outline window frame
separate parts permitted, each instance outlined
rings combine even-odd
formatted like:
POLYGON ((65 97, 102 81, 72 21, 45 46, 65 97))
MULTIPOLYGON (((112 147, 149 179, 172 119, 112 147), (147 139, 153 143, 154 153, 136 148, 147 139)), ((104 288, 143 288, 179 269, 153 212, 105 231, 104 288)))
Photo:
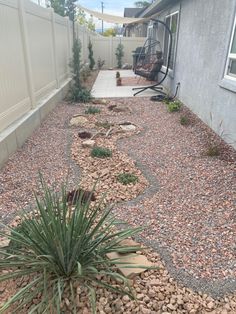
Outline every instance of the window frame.
POLYGON ((235 17, 233 25, 229 47, 227 55, 227 59, 225 68, 224 75, 225 78, 234 81, 232 82, 236 82, 236 74, 232 73, 231 76, 228 72, 230 66, 230 62, 231 60, 235 60, 236 62, 236 53, 231 53, 232 46, 233 44, 234 36, 236 36, 236 14, 235 17))
MULTIPOLYGON (((173 63, 173 68, 169 67, 170 72, 171 71, 174 71, 175 65, 176 56, 177 44, 178 39, 179 23, 180 11, 178 10, 175 11, 165 16, 165 20, 164 18, 165 23, 168 18, 171 17, 170 24, 170 30, 172 26, 172 16, 177 14, 177 23, 176 34, 176 38, 175 45, 173 50, 174 54, 173 63)), ((163 39, 163 49, 165 46, 165 42, 166 34, 167 30, 165 28, 163 39)), ((169 54, 169 48, 170 42, 169 38, 170 38, 168 35, 168 43, 167 52, 168 52, 166 60, 168 60, 169 54)), ((165 66, 164 64, 163 67, 166 71, 167 67, 166 64, 165 66)), ((169 36, 169 33, 168 34, 169 36)), ((164 51, 163 52, 164 54, 164 51)))

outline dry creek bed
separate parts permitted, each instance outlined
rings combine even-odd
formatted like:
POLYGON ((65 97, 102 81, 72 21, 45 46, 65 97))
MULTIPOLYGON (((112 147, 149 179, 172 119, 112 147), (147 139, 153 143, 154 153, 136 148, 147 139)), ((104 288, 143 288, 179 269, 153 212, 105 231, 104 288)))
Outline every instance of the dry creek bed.
MULTIPOLYGON (((86 189, 90 189, 98 178, 100 181, 96 191, 98 198, 103 192, 108 192, 106 200, 108 202, 126 201, 130 200, 144 192, 148 187, 148 181, 142 173, 140 169, 136 167, 135 159, 133 159, 123 150, 117 149, 117 141, 125 138, 124 145, 128 146, 137 145, 137 140, 140 133, 145 127, 140 120, 145 118, 141 115, 137 120, 132 115, 132 111, 136 110, 136 115, 144 112, 140 103, 137 109, 131 106, 131 100, 125 101, 121 100, 117 102, 131 109, 128 113, 123 111, 119 112, 109 111, 106 105, 97 105, 102 110, 101 114, 95 115, 85 115, 89 122, 80 127, 71 127, 71 133, 73 140, 71 147, 72 156, 77 165, 81 168, 81 186, 86 189), (110 136, 99 135, 95 137, 96 145, 100 145, 111 149, 113 153, 112 157, 104 160, 99 160, 90 156, 91 149, 82 147, 82 141, 78 136, 78 131, 87 130, 96 133, 99 129, 96 125, 97 121, 107 121, 118 126, 120 122, 131 119, 137 127, 135 131, 127 133, 121 132, 115 127, 110 136), (136 174, 139 178, 139 182, 134 185, 124 186, 117 182, 116 176, 121 172, 131 172, 136 174), (132 140, 133 135, 136 139, 132 140)), ((156 264, 161 269, 147 271, 135 278, 133 285, 137 299, 137 301, 131 301, 127 296, 121 297, 115 294, 99 288, 97 290, 98 308, 98 313, 145 313, 149 314, 186 313, 194 313, 231 314, 236 313, 236 297, 234 294, 217 299, 215 299, 204 293, 196 293, 176 282, 171 276, 167 270, 163 261, 158 254, 148 248, 145 253, 149 260, 156 264)), ((83 292, 78 288, 78 295, 77 300, 78 304, 78 313, 90 313, 87 299, 83 292)), ((9 290, 15 289, 10 285, 0 285, 1 300, 4 300, 9 294, 9 290)), ((160 125, 172 123, 174 118, 171 117, 169 121, 165 120, 165 109, 161 108, 160 125)), ((127 214, 121 213, 118 209, 117 213, 125 220, 132 210, 121 206, 121 210, 127 210, 127 214)), ((65 302, 65 313, 71 313, 71 304, 68 296, 65 302)), ((84 115, 82 110, 68 109, 69 113, 80 114, 84 115)), ((226 159, 231 161, 232 154, 227 151, 226 159)), ((144 223, 144 217, 140 215, 136 223, 140 224, 142 219, 144 223)), ((145 103, 155 111, 154 105, 145 103)), ((134 224, 134 217, 130 217, 131 224, 134 224)), ((63 106, 62 113, 67 111, 65 105, 63 106)), ((118 103, 114 100, 111 100, 109 104, 118 103)), ((146 200, 149 204, 154 205, 150 200, 146 200)), ((160 186, 160 190, 164 189, 161 182, 160 186)), ((165 140, 169 141, 168 134, 165 140)), ((149 141, 154 140, 153 135, 149 141)), ((139 150, 143 149, 142 143, 139 150)), ((179 135, 177 126, 177 136, 179 135)), ((149 120, 150 125, 153 122, 149 120)), ((137 210, 136 213, 140 214, 137 210)))

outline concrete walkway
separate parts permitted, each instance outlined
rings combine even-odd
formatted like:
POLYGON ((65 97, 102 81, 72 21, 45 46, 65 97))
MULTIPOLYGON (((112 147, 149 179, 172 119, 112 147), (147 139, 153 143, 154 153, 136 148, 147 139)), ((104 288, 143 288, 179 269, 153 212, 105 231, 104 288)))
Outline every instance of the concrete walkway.
MULTIPOLYGON (((103 70, 105 71, 100 71, 92 89, 92 93, 93 97, 98 98, 129 97, 133 97, 133 95, 135 91, 132 90, 133 87, 139 87, 137 86, 116 86, 116 74, 117 70, 103 70)), ((132 70, 119 70, 121 77, 134 77, 136 76, 133 72, 132 70)), ((157 94, 153 91, 151 90, 147 90, 137 95, 143 97, 145 96, 149 97, 157 94)))

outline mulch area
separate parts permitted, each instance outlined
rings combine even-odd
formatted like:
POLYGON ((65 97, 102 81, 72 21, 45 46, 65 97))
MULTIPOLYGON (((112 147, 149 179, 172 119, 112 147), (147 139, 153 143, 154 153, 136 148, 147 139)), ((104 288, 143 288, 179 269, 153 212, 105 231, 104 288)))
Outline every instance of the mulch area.
POLYGON ((142 86, 151 85, 157 83, 154 81, 150 81, 144 78, 139 76, 133 77, 123 77, 121 76, 122 81, 122 85, 120 86, 142 86))
MULTIPOLYGON (((117 205, 114 210, 118 217, 135 226, 145 226, 142 237, 151 242, 157 242, 163 250, 167 250, 170 254, 174 267, 181 269, 196 279, 217 280, 234 279, 236 275, 235 242, 236 235, 235 208, 236 181, 235 177, 236 165, 236 152, 225 144, 205 125, 185 108, 179 113, 168 113, 165 105, 158 103, 154 103, 145 98, 131 98, 110 100, 123 106, 127 106, 133 111, 130 115, 126 113, 110 114, 107 111, 100 116, 112 123, 117 123, 122 119, 136 124, 142 132, 131 137, 121 138, 118 148, 139 163, 141 169, 145 165, 143 172, 145 177, 145 169, 149 169, 159 190, 154 194, 148 196, 144 193, 142 198, 135 202, 117 205), (209 157, 205 155, 206 148, 209 138, 220 143, 222 154, 217 157, 209 157), (179 121, 181 115, 187 114, 192 122, 187 126, 182 126, 179 121)), ((75 106, 62 103, 51 113, 42 125, 10 159, 6 165, 0 171, 0 211, 2 220, 7 221, 22 208, 30 204, 33 198, 33 189, 37 189, 38 172, 41 171, 47 182, 51 184, 55 181, 59 183, 63 181, 68 177, 71 185, 79 182, 79 175, 78 168, 72 160, 70 148, 76 131, 68 126, 69 121, 73 115, 83 112, 86 105, 75 106)), ((197 313, 186 310, 178 313, 197 313)))

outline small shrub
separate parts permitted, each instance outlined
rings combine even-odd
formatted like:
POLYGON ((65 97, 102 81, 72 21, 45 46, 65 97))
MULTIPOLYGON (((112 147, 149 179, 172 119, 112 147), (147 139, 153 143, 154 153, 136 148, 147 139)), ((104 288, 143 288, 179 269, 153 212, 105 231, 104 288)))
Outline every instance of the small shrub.
POLYGON ((81 69, 80 71, 80 75, 82 82, 86 82, 88 78, 91 74, 91 72, 88 64, 84 64, 81 69))
POLYGON ((92 100, 92 96, 90 91, 83 87, 77 87, 76 85, 72 85, 69 92, 69 100, 72 102, 78 102, 87 103, 91 101, 92 100))
POLYGON ((130 184, 131 183, 135 184, 138 180, 138 177, 133 174, 129 173, 121 173, 123 174, 119 174, 117 177, 117 180, 124 185, 130 184))
POLYGON ((72 72, 73 82, 75 86, 79 88, 80 86, 80 79, 81 61, 81 48, 82 48, 80 40, 76 39, 75 40, 73 46, 73 55, 70 65, 72 72))
POLYGON ((101 110, 100 109, 96 107, 90 106, 91 107, 87 107, 89 108, 85 110, 85 114, 97 114, 101 112, 101 110))
POLYGON ((175 112, 179 111, 181 107, 181 103, 178 101, 173 101, 175 102, 170 102, 167 104, 167 108, 169 112, 175 112))
POLYGON ((119 76, 119 78, 117 78, 117 83, 116 81, 117 85, 117 86, 121 86, 122 84, 122 80, 119 76))
POLYGON ((122 263, 122 260, 109 260, 106 255, 111 252, 132 253, 135 247, 123 246, 121 241, 139 232, 141 228, 119 230, 115 229, 116 219, 110 216, 111 209, 102 210, 98 207, 90 207, 90 197, 84 202, 79 192, 73 201, 75 205, 72 210, 71 206, 67 201, 68 196, 64 185, 61 189, 61 193, 48 187, 42 180, 42 194, 40 198, 35 195, 35 206, 37 212, 31 213, 30 220, 26 212, 22 217, 22 224, 16 228, 5 227, 6 231, 0 231, 1 236, 6 237, 12 241, 14 254, 8 252, 8 248, 1 248, 0 270, 1 269, 0 281, 29 279, 25 286, 19 288, 15 295, 8 299, 5 304, 1 304, 0 312, 5 313, 15 302, 14 313, 61 313, 65 311, 60 308, 66 296, 70 300, 72 307, 71 313, 78 313, 76 298, 76 287, 79 286, 87 291, 90 298, 92 312, 96 314, 96 292, 97 286, 111 290, 122 295, 128 295, 133 299, 132 292, 127 279, 117 272, 115 264, 122 263), (113 280, 117 281, 117 287, 109 283, 113 280), (36 297, 38 302, 34 303, 36 297))
POLYGON ((122 66, 122 60, 124 56, 124 48, 123 44, 119 43, 116 50, 117 68, 118 66, 119 70, 122 66))
POLYGON ((100 71, 105 64, 105 60, 103 60, 99 57, 97 61, 97 66, 100 71))
POLYGON ((102 158, 107 158, 112 156, 112 151, 107 148, 99 147, 97 146, 93 148, 91 152, 91 156, 93 157, 102 158))
POLYGON ((116 78, 120 78, 120 72, 118 70, 116 73, 116 78))
POLYGON ((89 51, 89 57, 88 55, 89 59, 89 67, 91 71, 93 70, 95 63, 95 61, 93 55, 93 46, 91 40, 89 39, 88 49, 89 51))
POLYGON ((184 126, 191 124, 190 123, 189 118, 185 116, 181 116, 180 119, 180 124, 184 126))
POLYGON ((215 157, 220 155, 220 148, 217 144, 211 143, 213 144, 209 144, 206 150, 206 155, 210 157, 215 157))

